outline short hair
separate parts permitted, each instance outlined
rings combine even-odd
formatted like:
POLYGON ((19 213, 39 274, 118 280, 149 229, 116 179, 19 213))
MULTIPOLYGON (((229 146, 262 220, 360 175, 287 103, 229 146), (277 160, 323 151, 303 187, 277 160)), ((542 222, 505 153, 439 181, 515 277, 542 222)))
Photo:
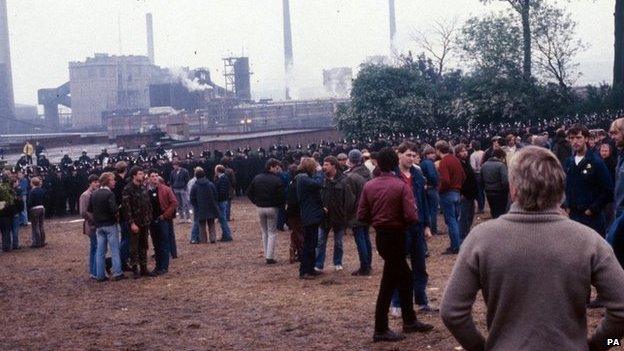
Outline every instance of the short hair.
POLYGON ((399 161, 397 153, 390 147, 386 147, 379 151, 377 158, 377 162, 379 169, 383 172, 389 172, 398 167, 398 163, 399 161))
POLYGON ((458 143, 454 148, 454 152, 456 156, 461 152, 468 149, 464 143, 458 143))
POLYGON ((565 188, 565 174, 558 159, 552 152, 547 149, 535 146, 528 146, 515 153, 511 160, 509 168, 509 182, 517 192, 516 199, 521 208, 527 211, 542 211, 559 205, 563 197, 565 188))
POLYGON ((586 126, 582 124, 577 124, 572 125, 567 131, 566 134, 568 136, 582 134, 583 137, 588 138, 591 136, 590 132, 586 126))
POLYGON ((197 167, 194 172, 195 177, 199 179, 207 177, 206 176, 206 174, 203 168, 197 167))
POLYGON ((420 153, 416 144, 416 143, 409 141, 404 141, 398 146, 397 151, 397 152, 402 154, 409 150, 413 151, 417 153, 420 153))
POLYGON ((333 156, 326 156, 323 161, 329 163, 333 166, 340 172, 341 166, 337 158, 333 156))
POLYGON ((124 173, 126 170, 128 165, 127 164, 125 161, 118 161, 115 165, 115 170, 119 173, 124 173))
POLYGON ((159 175, 160 177, 160 173, 157 169, 153 168, 151 169, 149 169, 147 173, 148 176, 152 174, 153 173, 155 173, 159 175))
POLYGON ((99 181, 102 186, 108 186, 114 178, 114 174, 110 172, 105 172, 101 174, 99 178, 99 181))
POLYGON ((215 168, 216 172, 221 173, 225 173, 226 168, 222 165, 217 165, 215 168))
POLYGON ((97 175, 93 174, 91 174, 88 178, 88 183, 90 184, 96 181, 99 181, 99 177, 97 175))
POLYGON ((498 147, 496 148, 494 148, 493 153, 492 155, 495 157, 500 159, 503 160, 506 158, 506 153, 502 148, 498 147))
POLYGON ((181 161, 179 159, 175 159, 172 164, 174 165, 172 166, 179 166, 181 165, 181 161))
POLYGON ((316 170, 317 163, 316 162, 313 158, 309 157, 302 157, 300 163, 299 168, 304 172, 308 174, 313 174, 316 170))
POLYGON ((426 156, 431 154, 435 154, 435 150, 432 146, 428 145, 424 147, 423 155, 425 155, 426 156))
POLYGON ((31 180, 31 186, 33 187, 37 187, 41 185, 41 179, 38 177, 33 177, 31 180))
POLYGON ((270 159, 266 161, 265 166, 265 170, 270 170, 270 168, 277 166, 281 166, 281 162, 278 160, 274 158, 270 158, 270 159))
POLYGON ((435 143, 435 149, 440 152, 444 154, 448 154, 451 153, 451 149, 450 145, 447 141, 443 140, 440 140, 435 143))
POLYGON ((134 166, 130 169, 129 174, 130 177, 135 177, 138 173, 143 171, 143 168, 139 166, 134 166))

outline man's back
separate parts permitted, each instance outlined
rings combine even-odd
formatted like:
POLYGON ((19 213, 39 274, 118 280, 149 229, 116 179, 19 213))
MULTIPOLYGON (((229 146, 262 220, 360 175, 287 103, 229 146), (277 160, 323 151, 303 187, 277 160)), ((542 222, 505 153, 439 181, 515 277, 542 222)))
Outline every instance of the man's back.
POLYGON ((620 335, 624 329, 624 274, 607 243, 594 231, 559 214, 556 209, 539 213, 523 211, 514 204, 510 213, 499 218, 476 226, 463 244, 444 296, 441 314, 446 325, 467 350, 477 349, 496 350, 588 350, 587 338, 586 304, 589 300, 591 285, 596 286, 601 300, 607 308, 607 317, 598 328, 595 338, 597 343, 604 343, 609 335, 620 335), (482 290, 487 306, 487 320, 489 335, 486 342, 478 333, 470 317, 472 303, 478 290, 482 290))

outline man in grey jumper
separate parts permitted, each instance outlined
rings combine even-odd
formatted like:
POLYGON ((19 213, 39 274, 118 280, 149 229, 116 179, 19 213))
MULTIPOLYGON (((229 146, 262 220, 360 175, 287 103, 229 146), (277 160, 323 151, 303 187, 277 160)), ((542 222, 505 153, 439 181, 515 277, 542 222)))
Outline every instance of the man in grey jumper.
POLYGON ((607 242, 595 231, 562 215, 559 208, 564 193, 565 175, 556 156, 546 149, 535 147, 526 147, 514 154, 509 171, 510 193, 514 203, 509 213, 475 227, 462 246, 444 295, 441 307, 441 316, 444 323, 465 350, 603 350, 613 346, 624 333, 624 273, 607 242), (589 299, 592 284, 606 307, 605 316, 591 336, 587 338, 586 303, 589 299), (471 315, 471 308, 480 289, 487 307, 488 338, 484 337, 476 327, 471 315))

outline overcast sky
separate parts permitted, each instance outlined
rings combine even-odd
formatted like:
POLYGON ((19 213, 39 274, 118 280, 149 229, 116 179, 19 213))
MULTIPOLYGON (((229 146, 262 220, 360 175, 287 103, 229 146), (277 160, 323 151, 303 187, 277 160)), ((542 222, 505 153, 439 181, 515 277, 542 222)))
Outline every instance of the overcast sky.
MULTIPOLYGON (((146 54, 145 13, 151 12, 154 17, 156 64, 165 67, 175 66, 208 67, 215 83, 223 85, 221 59, 227 55, 249 55, 252 68, 252 88, 255 97, 274 95, 283 90, 284 71, 281 0, 7 0, 8 8, 15 97, 17 103, 35 104, 37 89, 58 86, 68 80, 68 61, 82 61, 95 53, 126 54, 146 54)), ((388 0, 291 0, 291 11, 295 68, 298 86, 321 86, 323 68, 346 66, 356 69, 366 56, 389 54, 388 0)), ((578 23, 578 36, 591 46, 577 57, 584 75, 582 83, 610 81, 613 50, 613 18, 614 0, 575 0, 565 5, 578 23)), ((458 18, 461 22, 470 16, 505 7, 504 2, 486 6, 475 0, 396 0, 398 50, 415 49, 409 34, 417 30, 426 30, 433 20, 458 18)))

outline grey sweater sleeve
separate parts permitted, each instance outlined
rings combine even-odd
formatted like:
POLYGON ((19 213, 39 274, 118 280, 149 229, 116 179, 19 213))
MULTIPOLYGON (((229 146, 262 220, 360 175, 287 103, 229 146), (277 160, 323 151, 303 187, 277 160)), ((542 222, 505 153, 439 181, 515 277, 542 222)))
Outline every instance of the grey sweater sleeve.
POLYGON ((604 240, 599 240, 597 246, 597 252, 592 261, 592 284, 596 287, 599 299, 606 309, 604 317, 600 322, 596 330, 589 340, 590 350, 604 350, 608 349, 607 342, 607 338, 616 339, 620 339, 624 334, 624 271, 618 262, 612 250, 604 240))
POLYGON ((469 237, 462 248, 456 261, 450 278, 445 290, 441 306, 441 317, 445 325, 465 350, 469 351, 478 350, 484 350, 485 346, 485 338, 477 329, 472 316, 472 308, 477 294, 480 288, 478 268, 470 262, 477 262, 474 251, 470 249, 467 244, 470 239, 475 239, 469 237))

